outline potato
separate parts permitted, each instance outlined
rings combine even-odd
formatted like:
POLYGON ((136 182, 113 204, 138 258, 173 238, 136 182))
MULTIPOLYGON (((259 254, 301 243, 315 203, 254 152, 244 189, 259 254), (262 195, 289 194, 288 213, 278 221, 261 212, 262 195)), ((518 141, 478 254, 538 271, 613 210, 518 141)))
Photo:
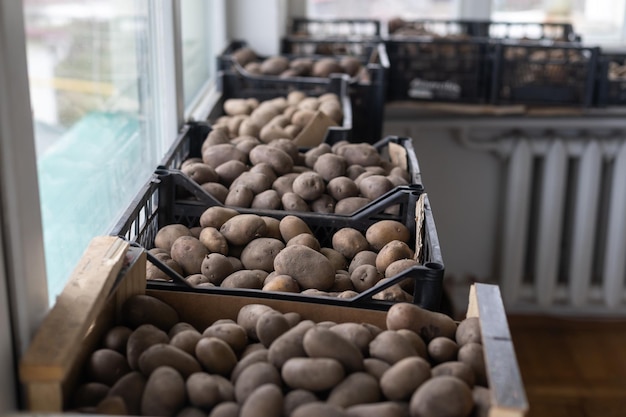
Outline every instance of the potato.
POLYGON ((434 363, 439 363, 451 361, 456 359, 459 346, 452 340, 446 337, 441 337, 441 336, 433 339, 429 342, 427 347, 429 356, 434 363))
POLYGON ((403 224, 394 220, 382 220, 372 224, 366 231, 365 236, 370 245, 374 250, 379 251, 388 243, 394 240, 398 240, 407 243, 410 237, 410 230, 403 224))
POLYGON ((121 353, 125 353, 126 349, 126 345, 129 337, 133 330, 126 326, 117 325, 113 327, 106 332, 103 342, 103 347, 109 349, 114 350, 121 353))
POLYGON ((144 324, 151 324, 162 330, 167 331, 179 321, 178 313, 170 306, 157 298, 143 294, 137 294, 128 298, 122 306, 121 313, 125 323, 131 328, 134 329, 144 324))
POLYGON ((221 375, 228 376, 237 363, 237 358, 231 347, 224 341, 216 337, 204 337, 196 344, 195 354, 198 361, 207 372, 221 375))
POLYGON ((210 282, 208 277, 207 277, 202 274, 193 274, 188 276, 184 278, 186 282, 195 287, 201 285, 207 284, 208 285, 214 286, 216 285, 210 282))
POLYGON ((200 188, 201 188, 222 204, 226 201, 226 197, 228 194, 228 188, 218 182, 205 182, 204 184, 200 184, 200 188))
POLYGON ((274 291, 283 292, 300 293, 301 289, 296 280, 288 275, 276 275, 272 280, 264 284, 262 288, 263 291, 274 291))
POLYGON ((205 329, 201 336, 206 337, 214 337, 222 340, 228 344, 234 352, 238 353, 243 351, 247 345, 248 339, 246 332, 241 326, 233 322, 229 323, 225 323, 213 324, 205 329))
POLYGON ((331 153, 327 153, 319 156, 315 162, 313 168, 324 180, 328 182, 335 178, 345 176, 347 167, 345 158, 331 153))
POLYGON ((218 178, 200 182, 201 181, 196 181, 201 184, 205 182, 215 182, 219 180, 222 184, 226 186, 231 186, 232 182, 245 172, 246 172, 247 168, 246 164, 238 160, 231 160, 224 163, 215 168, 215 172, 218 178))
POLYGON ((489 389, 484 387, 479 386, 475 386, 472 391, 472 395, 475 407, 474 408, 474 413, 475 417, 488 417, 491 406, 491 394, 489 389))
POLYGON ((178 263, 182 268, 185 275, 200 273, 204 257, 209 253, 205 246, 196 238, 189 236, 181 236, 172 244, 171 253, 172 259, 178 263))
POLYGON ((299 389, 293 390, 287 392, 284 398, 283 408, 285 416, 290 416, 295 409, 302 405, 313 402, 318 401, 318 398, 310 391, 299 389))
POLYGON ((315 111, 319 106, 319 101, 317 97, 306 97, 297 104, 297 108, 299 109, 303 109, 315 111))
POLYGON ((410 406, 411 416, 420 417, 451 417, 455 416, 464 417, 469 416, 473 407, 472 391, 467 386, 467 385, 457 378, 449 376, 440 376, 438 377, 429 379, 420 386, 411 397, 410 406))
POLYGON ((346 176, 354 181, 357 178, 363 173, 366 172, 366 168, 360 165, 349 165, 346 170, 346 176))
POLYGON ((296 357, 301 357, 306 355, 302 343, 305 333, 315 325, 311 320, 306 320, 300 322, 289 330, 277 338, 270 346, 268 352, 268 361, 280 370, 287 360, 296 357))
POLYGON ((274 268, 278 274, 289 275, 294 278, 302 289, 318 289, 324 291, 332 287, 334 280, 335 272, 331 263, 324 255, 304 245, 294 245, 286 247, 278 254, 274 260, 274 268))
POLYGON ((349 265, 348 272, 351 273, 360 266, 365 265, 370 265, 375 266, 375 260, 377 255, 374 251, 365 250, 357 253, 352 259, 349 265))
POLYGON ((354 270, 350 275, 350 279, 354 287, 357 292, 362 292, 376 285, 382 278, 382 274, 377 270, 375 266, 369 265, 361 265, 354 270))
POLYGON ((281 199, 281 203, 285 211, 302 212, 306 212, 311 211, 307 203, 303 198, 296 194, 292 192, 287 192, 282 195, 281 199))
POLYGON ((299 175, 298 173, 291 173, 280 176, 272 183, 272 189, 274 189, 278 194, 281 198, 285 193, 293 192, 293 183, 299 175))
POLYGON ((197 331, 197 329, 192 325, 186 322, 182 322, 178 321, 175 325, 171 327, 168 333, 168 337, 171 339, 177 335, 179 333, 186 330, 192 330, 197 331))
MULTIPOLYGON (((415 266, 419 266, 420 265, 416 260, 412 259, 401 259, 391 263, 385 270, 384 275, 386 278, 390 278, 402 273, 407 270, 415 266)), ((403 280, 403 282, 403 288, 405 285, 403 280)), ((412 280, 409 281, 412 283, 412 280)))
POLYGON ((369 347, 370 357, 381 359, 392 365, 407 357, 417 356, 417 353, 412 345, 406 338, 392 330, 385 330, 379 334, 370 342, 369 347))
POLYGON ((245 185, 239 184, 235 186, 231 186, 224 202, 225 205, 230 206, 247 208, 251 207, 252 203, 254 199, 254 192, 249 188, 245 185))
POLYGON ((292 185, 293 192, 298 195, 306 201, 313 201, 317 199, 325 192, 326 188, 323 177, 315 172, 306 172, 299 175, 294 181, 292 185))
POLYGON ((418 357, 407 357, 393 364, 382 376, 380 382, 380 386, 383 393, 386 398, 393 401, 404 401, 408 400, 417 388, 428 379, 431 377, 431 369, 429 364, 425 359, 418 357))
POLYGON ((232 265, 226 256, 219 253, 210 253, 205 256, 201 266, 201 273, 208 278, 209 281, 215 285, 220 285, 224 279, 232 273, 232 265))
POLYGON ((235 115, 228 118, 226 125, 228 129, 228 133, 230 138, 236 137, 239 133, 239 129, 244 120, 248 119, 248 116, 244 115, 235 115))
POLYGON ((369 245, 363 234, 354 228, 344 227, 335 232, 332 238, 332 247, 348 259, 352 259, 359 251, 369 250, 369 245))
POLYGON ((267 145, 258 145, 250 151, 249 157, 252 164, 255 165, 259 163, 265 163, 269 164, 277 175, 283 175, 291 172, 293 165, 293 160, 286 152, 278 148, 267 145))
POLYGON ((341 104, 338 102, 325 101, 320 103, 318 110, 326 115, 338 124, 341 124, 343 117, 343 110, 341 104))
POLYGON ((482 343, 481 331, 480 326, 480 321, 478 317, 472 317, 464 319, 460 322, 457 328, 455 335, 455 339, 459 347, 468 343, 482 343))
POLYGON ((260 70, 263 74, 270 75, 278 75, 289 67, 289 59, 284 56, 272 56, 265 59, 261 64, 260 70))
POLYGON ((248 155, 233 145, 229 143, 227 144, 219 144, 208 147, 202 154, 202 161, 214 169, 228 161, 237 160, 243 163, 248 163, 248 155))
POLYGON ((260 193, 271 188, 272 182, 272 178, 265 175, 265 174, 258 172, 243 172, 239 177, 235 179, 231 185, 231 189, 239 185, 243 185, 250 189, 255 195, 260 193))
POLYGON ((361 195, 372 200, 375 200, 394 188, 392 183, 385 176, 379 175, 371 175, 361 181, 359 185, 359 188, 361 195))
POLYGON ((201 243, 205 246, 210 253, 218 253, 224 255, 228 255, 228 243, 226 239, 216 228, 212 227, 203 227, 200 233, 199 239, 201 243))
POLYGON ((174 415, 184 407, 186 400, 186 392, 184 379, 176 370, 170 367, 164 366, 155 370, 149 377, 146 384, 141 401, 141 415, 166 416, 174 415))
POLYGON ((244 66, 248 63, 257 60, 257 56, 253 49, 249 47, 246 46, 239 48, 232 52, 231 56, 232 60, 242 66, 244 66))
POLYGON ((250 167, 249 172, 254 173, 259 173, 264 175, 268 178, 269 178, 271 182, 270 185, 278 178, 276 174, 270 165, 266 163, 260 163, 250 167))
POLYGON ((141 398, 145 388, 147 380, 140 372, 133 371, 120 378, 111 388, 108 392, 108 395, 119 397, 123 399, 128 415, 136 415, 140 413, 141 405, 141 398))
POLYGON ((324 154, 331 153, 332 151, 331 146, 326 143, 322 143, 314 148, 312 148, 305 152, 305 163, 307 167, 313 168, 317 160, 320 156, 324 154))
MULTIPOLYGON (((384 300, 396 302, 404 302, 413 303, 413 296, 402 289, 398 283, 386 288, 375 294, 372 298, 378 300, 384 300)), ((380 286, 392 278, 384 278, 379 281, 380 286)))
POLYGON ((240 258, 244 267, 247 269, 260 269, 269 272, 274 271, 274 260, 280 251, 285 248, 285 244, 280 240, 272 238, 257 238, 248 243, 243 250, 240 258))
MULTIPOLYGON (((214 128, 207 136, 203 142, 201 148, 201 153, 203 153, 208 147, 220 144, 225 144, 229 143, 229 139, 227 130, 219 129, 214 128)), ((198 158, 197 162, 202 162, 202 158, 198 158)))
POLYGON ((310 203, 310 208, 312 212, 321 213, 334 213, 335 209, 336 202, 334 198, 327 194, 322 194, 319 198, 315 200, 310 203))
POLYGON ((267 272, 259 269, 246 270, 246 269, 234 272, 225 278, 220 285, 223 288, 237 288, 262 289, 264 280, 267 275, 267 272))
POLYGON ((268 350, 264 346, 260 344, 261 348, 241 357, 241 358, 237 363, 235 367, 231 373, 230 380, 234 384, 243 370, 249 366, 254 363, 261 363, 259 362, 267 363, 268 355, 268 350))
POLYGON ((418 334, 411 330, 405 329, 399 329, 395 331, 404 337, 409 341, 416 351, 419 356, 426 359, 428 358, 427 353, 427 345, 423 340, 418 334))
MULTIPOLYGON (((146 280, 155 280, 170 281, 171 279, 167 273, 161 269, 161 267, 157 266, 148 260, 146 263, 146 280)), ((159 253, 153 256, 163 264, 164 264, 180 275, 184 274, 182 267, 167 254, 159 253)))
MULTIPOLYGON (((245 135, 241 135, 231 141, 231 143, 235 144, 236 148, 242 151, 246 154, 249 154, 250 150, 261 143, 262 143, 258 138, 257 140, 258 133, 253 136, 245 135)), ((240 126, 240 133, 247 125, 257 126, 251 123, 249 119, 246 119, 240 126)))
POLYGON ((360 404, 349 407, 346 410, 347 415, 351 417, 410 417, 408 403, 402 402, 383 401, 385 402, 381 402, 366 404, 360 404))
POLYGON ((273 341, 281 335, 289 330, 290 328, 289 324, 283 314, 274 310, 268 310, 260 315, 256 323, 256 334, 259 340, 265 347, 269 347, 273 341))
POLYGON ((440 363, 440 364, 432 368, 432 376, 434 377, 446 375, 453 376, 458 378, 465 382, 470 388, 474 387, 475 381, 475 376, 473 370, 465 363, 457 361, 450 361, 448 362, 440 363))
POLYGON ((210 411, 208 417, 239 417, 240 405, 235 402, 229 401, 231 402, 224 402, 219 404, 210 411))
POLYGON ((318 325, 308 330, 304 336, 303 341, 303 346, 307 355, 312 358, 331 358, 337 360, 345 369, 347 373, 363 370, 363 357, 361 352, 358 347, 332 330, 323 328, 318 325))
POLYGON ((470 366, 474 373, 475 377, 475 381, 477 385, 488 386, 483 349, 481 344, 469 342, 458 349, 458 360, 470 366))
POLYGON ((131 370, 125 357, 117 351, 104 348, 106 349, 98 349, 91 354, 87 363, 86 370, 90 380, 94 382, 99 382, 111 386, 117 382, 120 378, 131 371, 131 370))
POLYGON ((109 395, 101 401, 97 405, 93 414, 117 415, 124 415, 129 414, 124 401, 120 396, 111 396, 109 395))
POLYGON ((370 199, 363 197, 350 197, 337 201, 335 207, 335 213, 349 215, 368 205, 371 201, 370 199))
POLYGON ((198 372, 189 376, 185 381, 189 401, 192 405, 206 411, 211 409, 221 401, 217 380, 214 376, 204 372, 198 372))
POLYGON ((312 75, 315 77, 327 78, 332 73, 343 73, 343 70, 335 58, 327 57, 329 58, 322 58, 318 60, 313 64, 312 75))
MULTIPOLYGON (((287 95, 287 101, 290 105, 294 105, 306 98, 306 94, 304 92, 297 90, 292 90, 294 91, 290 91, 287 95)), ((297 58, 292 60, 290 66, 295 66, 300 65, 295 61, 299 60, 297 58)), ((307 58, 301 58, 300 60, 301 62, 306 61, 311 61, 307 58)))
POLYGON ((304 126, 308 124, 312 120, 316 113, 312 110, 304 109, 297 109, 293 114, 290 121, 293 125, 300 126, 304 126))
POLYGON ((287 360, 281 368, 281 375, 285 383, 292 389, 303 389, 315 392, 325 391, 335 386, 344 379, 345 373, 344 369, 340 362, 335 359, 327 358, 294 357, 287 360))
POLYGON ((251 202, 250 207, 255 209, 270 210, 279 210, 282 205, 281 198, 275 190, 271 189, 262 192, 256 195, 251 202))
POLYGON ((149 375, 161 366, 168 366, 174 368, 186 379, 190 375, 201 370, 200 365, 194 356, 173 345, 162 343, 157 343, 146 349, 139 357, 138 362, 139 370, 145 375, 149 375))
POLYGON ((239 212, 235 210, 235 209, 217 206, 210 207, 203 212, 200 218, 200 225, 203 227, 213 227, 219 230, 223 224, 228 220, 233 217, 239 215, 239 212))
POLYGON ((337 334, 358 348, 362 354, 368 354, 369 344, 373 338, 373 336, 369 331, 369 330, 359 323, 346 322, 334 325, 329 330, 337 334))
POLYGON ((242 405, 240 412, 240 417, 254 417, 258 416, 277 417, 282 417, 283 403, 283 395, 281 389, 274 384, 264 384, 251 393, 242 405))
POLYGON ((384 273, 389 265, 397 260, 413 258, 414 252, 406 243, 399 240, 392 240, 392 241, 383 246, 378 253, 376 259, 376 268, 382 273, 384 273))
POLYGON ((287 215, 280 220, 279 225, 279 230, 281 234, 283 241, 287 242, 296 236, 303 233, 307 233, 313 235, 313 233, 310 228, 305 221, 298 217, 293 215, 287 215))
POLYGON ((237 316, 237 324, 241 326, 245 330, 247 335, 251 340, 258 341, 258 337, 256 333, 256 324, 260 316, 264 313, 273 310, 271 307, 261 304, 247 304, 240 309, 237 316))
POLYGON ((381 394, 377 379, 371 375, 365 372, 355 372, 350 374, 336 386, 331 391, 326 402, 344 408, 359 404, 376 402, 380 400, 381 394))
POLYGON ((225 237, 229 244, 238 245, 245 245, 254 239, 263 236, 267 230, 266 224, 260 216, 253 214, 241 214, 228 220, 220 227, 220 231, 225 237))
POLYGON ((182 236, 192 236, 189 228, 184 225, 180 224, 171 224, 162 227, 158 230, 154 240, 154 246, 165 250, 170 253, 171 247, 175 240, 182 236))
POLYGON ((89 408, 94 407, 108 395, 109 391, 109 386, 100 382, 88 382, 78 386, 72 396, 71 404, 77 409, 89 408))
POLYGON ((346 417, 346 413, 339 407, 328 403, 319 401, 307 403, 298 407, 292 412, 291 417, 316 417, 320 416, 329 417, 346 417))
POLYGON ((345 270, 348 266, 346 258, 339 252, 334 249, 325 247, 320 249, 320 252, 329 259, 335 270, 345 270))
POLYGON ((364 167, 371 166, 379 166, 382 160, 380 155, 376 148, 370 144, 362 143, 354 144, 350 143, 342 146, 337 149, 336 153, 345 158, 348 165, 359 165, 364 167))
POLYGON ((335 280, 332 287, 329 290, 329 292, 337 292, 342 293, 340 292, 350 291, 354 292, 354 287, 350 279, 349 274, 345 273, 341 273, 337 272, 335 275, 335 280))
POLYGON ((266 384, 272 384, 279 387, 283 385, 278 371, 272 364, 265 362, 257 362, 249 365, 240 373, 235 383, 235 397, 238 403, 243 404, 250 395, 259 387, 266 384))
POLYGON ((399 303, 391 306, 387 313, 386 322, 387 328, 391 330, 402 329, 406 329, 411 330, 420 335, 425 342, 428 342, 436 337, 441 336, 447 337, 453 340, 456 330, 456 323, 448 316, 442 313, 429 311, 413 304, 407 303, 399 303))
POLYGON ((191 355, 195 355, 195 346, 202 336, 197 330, 193 329, 188 329, 180 332, 173 336, 170 340, 170 344, 174 346, 191 355))
POLYGON ((308 233, 302 233, 296 236, 295 236, 289 240, 286 244, 286 246, 299 245, 303 245, 309 247, 314 250, 320 252, 321 248, 319 241, 312 235, 308 233))
POLYGON ((359 197, 359 190, 354 181, 347 177, 343 176, 337 176, 329 180, 326 189, 329 195, 336 200, 340 200, 351 197, 359 197))
POLYGON ((181 170, 183 174, 187 175, 189 178, 199 184, 210 182, 216 182, 218 179, 218 174, 214 168, 208 165, 201 162, 186 164, 181 170))
POLYGON ((282 239, 280 232, 279 223, 280 225, 280 220, 272 217, 266 216, 261 216, 266 224, 266 232, 265 237, 277 239, 282 239))
POLYGON ((374 358, 364 358, 364 365, 365 371, 380 380, 382 376, 391 366, 390 364, 380 359, 374 358))

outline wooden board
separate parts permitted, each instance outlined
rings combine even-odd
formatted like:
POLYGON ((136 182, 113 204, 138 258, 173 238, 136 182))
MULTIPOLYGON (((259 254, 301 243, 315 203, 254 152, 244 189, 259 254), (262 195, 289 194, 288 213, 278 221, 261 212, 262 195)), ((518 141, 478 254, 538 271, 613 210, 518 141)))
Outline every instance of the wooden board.
MULTIPOLYGON (((385 328, 386 313, 383 311, 314 303, 205 293, 198 293, 145 289, 146 256, 143 250, 128 246, 127 242, 115 237, 101 237, 93 240, 67 285, 57 304, 45 318, 31 345, 20 363, 20 378, 26 394, 26 406, 33 412, 62 412, 66 407, 90 352, 93 352, 106 331, 116 323, 122 303, 134 294, 146 293, 165 301, 177 310, 182 320, 202 329, 221 317, 235 319, 238 311, 244 304, 255 303, 265 304, 283 312, 299 312, 303 318, 318 321, 332 320, 338 322, 366 322, 385 328)), ((478 316, 481 322, 488 376, 492 388, 493 402, 489 417, 519 417, 524 415, 528 407, 507 325, 498 286, 475 284, 471 290, 468 317, 478 316)))

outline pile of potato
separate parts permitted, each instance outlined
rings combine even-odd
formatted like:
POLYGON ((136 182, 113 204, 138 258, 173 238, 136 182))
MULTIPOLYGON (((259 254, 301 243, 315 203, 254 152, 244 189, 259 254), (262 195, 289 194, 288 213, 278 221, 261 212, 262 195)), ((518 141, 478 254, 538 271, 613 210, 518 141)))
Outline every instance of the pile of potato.
POLYGON ((355 77, 363 70, 363 66, 358 58, 351 56, 335 57, 331 56, 318 58, 308 57, 304 56, 300 57, 289 57, 282 55, 276 55, 261 59, 257 55, 253 49, 249 47, 243 47, 236 50, 232 53, 232 59, 251 74, 277 76, 282 78, 301 77, 314 77, 327 78, 333 73, 347 74, 351 77, 355 77))
POLYGON ((490 404, 479 322, 477 318, 466 319, 458 325, 446 315, 427 311, 408 303, 395 304, 386 315, 386 330, 367 323, 315 322, 303 319, 295 312, 279 312, 266 305, 250 304, 241 308, 236 318, 218 320, 204 328, 195 328, 190 323, 180 321, 178 313, 166 303, 147 295, 134 295, 122 307, 123 322, 107 331, 98 350, 92 353, 85 368, 85 380, 74 393, 70 411, 105 414, 195 417, 344 417, 454 417, 487 416, 490 404))
MULTIPOLYGON (((207 209, 200 218, 200 227, 189 228, 181 224, 166 225, 157 232, 151 253, 158 259, 183 276, 192 286, 205 287, 245 288, 350 298, 418 264, 411 246, 409 228, 396 220, 382 220, 374 223, 363 233, 356 229, 345 227, 335 231, 331 238, 332 247, 322 247, 307 224, 300 218, 290 215, 279 219, 252 214, 241 214, 230 208, 215 206, 207 209)), ((412 301, 413 279, 407 279, 380 292, 374 298, 395 301, 412 301)), ((148 261, 147 280, 170 280, 162 270, 148 261)))
POLYGON ((373 145, 366 143, 350 143, 344 140, 331 146, 325 142, 303 152, 293 140, 301 128, 313 118, 318 110, 332 114, 332 109, 341 109, 329 103, 333 99, 306 97, 294 92, 287 97, 266 101, 255 107, 254 99, 233 99, 225 101, 224 108, 228 115, 216 121, 202 146, 202 157, 190 157, 181 164, 180 170, 221 203, 229 206, 269 210, 285 210, 303 212, 350 214, 373 201, 397 186, 410 184, 411 177, 407 169, 396 166, 381 155, 373 145))

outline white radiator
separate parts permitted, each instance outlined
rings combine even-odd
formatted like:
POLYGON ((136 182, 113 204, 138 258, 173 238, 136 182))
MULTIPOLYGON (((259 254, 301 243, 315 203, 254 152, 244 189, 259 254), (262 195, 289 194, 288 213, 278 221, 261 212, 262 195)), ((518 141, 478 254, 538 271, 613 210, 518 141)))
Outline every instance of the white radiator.
POLYGON ((550 313, 579 314, 597 313, 624 315, 626 311, 626 137, 610 138, 538 138, 518 137, 501 140, 497 149, 506 156, 507 175, 502 228, 499 279, 507 309, 511 311, 541 311, 550 313))

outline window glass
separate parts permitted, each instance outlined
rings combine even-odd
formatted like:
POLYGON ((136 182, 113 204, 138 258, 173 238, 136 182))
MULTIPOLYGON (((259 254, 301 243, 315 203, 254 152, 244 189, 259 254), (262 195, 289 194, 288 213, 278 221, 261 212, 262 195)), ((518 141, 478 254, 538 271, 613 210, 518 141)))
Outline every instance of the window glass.
POLYGON ((492 9, 492 20, 497 21, 526 22, 567 22, 572 24, 575 32, 581 36, 584 43, 591 45, 596 44, 620 46, 624 44, 624 17, 626 10, 626 0, 528 0, 524 1, 514 0, 493 0, 492 9))
POLYGON ((307 0, 307 16, 314 18, 371 18, 386 21, 394 17, 401 17, 405 19, 435 18, 442 19, 451 19, 457 16, 457 0, 307 0))
POLYGON ((150 109, 155 108, 149 104, 154 98, 151 93, 150 64, 153 55, 148 42, 150 0, 24 0, 28 66, 37 155, 38 174, 49 293, 51 305, 63 288, 68 277, 93 236, 106 234, 140 188, 148 179, 157 164, 158 152, 153 138, 158 127, 150 109))
POLYGON ((209 20, 209 14, 210 2, 203 0, 186 0, 181 2, 181 9, 180 13, 181 17, 181 29, 182 45, 184 97, 185 107, 189 106, 207 81, 212 71, 213 62, 209 32, 210 25, 209 20))

